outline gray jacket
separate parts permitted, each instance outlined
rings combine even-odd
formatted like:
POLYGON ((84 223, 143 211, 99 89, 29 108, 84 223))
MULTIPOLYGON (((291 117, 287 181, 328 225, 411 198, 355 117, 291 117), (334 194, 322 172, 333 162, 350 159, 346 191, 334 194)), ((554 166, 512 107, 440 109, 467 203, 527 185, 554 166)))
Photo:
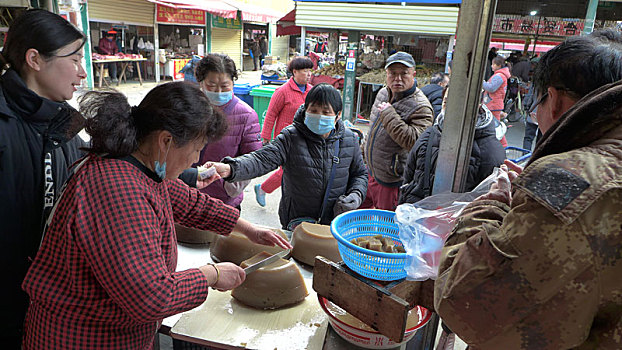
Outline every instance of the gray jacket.
POLYGON ((287 127, 270 143, 257 151, 235 158, 226 157, 223 162, 231 165, 231 175, 226 181, 238 181, 251 179, 266 174, 282 165, 284 171, 282 183, 282 195, 279 208, 279 214, 281 225, 285 228, 291 220, 304 217, 319 218, 325 192, 331 172, 335 140, 340 140, 337 168, 325 210, 319 223, 328 224, 334 219, 333 208, 339 196, 357 192, 365 199, 367 188, 367 172, 361 156, 357 134, 346 128, 340 119, 327 139, 313 133, 304 125, 305 111, 303 104, 297 111, 292 125, 287 127))

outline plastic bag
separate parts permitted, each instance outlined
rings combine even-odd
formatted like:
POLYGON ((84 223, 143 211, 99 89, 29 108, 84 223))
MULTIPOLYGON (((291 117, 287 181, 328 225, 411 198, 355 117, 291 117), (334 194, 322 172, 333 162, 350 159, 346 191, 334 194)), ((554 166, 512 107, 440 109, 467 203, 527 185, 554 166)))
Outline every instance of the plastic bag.
POLYGON ((396 209, 396 219, 399 229, 399 237, 406 251, 407 256, 405 268, 408 280, 421 281, 437 278, 442 248, 447 238, 455 225, 455 221, 465 206, 480 196, 488 192, 492 184, 496 182, 499 176, 507 176, 507 174, 497 168, 472 191, 465 193, 453 193, 449 192, 430 196, 414 204, 401 204, 396 209))

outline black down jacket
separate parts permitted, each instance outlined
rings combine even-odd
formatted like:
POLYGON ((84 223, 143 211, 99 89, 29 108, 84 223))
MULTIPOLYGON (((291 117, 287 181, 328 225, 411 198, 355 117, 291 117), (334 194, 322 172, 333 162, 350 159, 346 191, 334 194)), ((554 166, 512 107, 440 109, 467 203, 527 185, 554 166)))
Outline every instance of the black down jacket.
POLYGON ((337 122, 335 130, 325 139, 309 130, 304 124, 305 110, 303 105, 297 111, 292 125, 287 127, 270 143, 257 151, 235 158, 227 157, 222 161, 231 165, 231 176, 225 180, 232 181, 248 180, 266 174, 282 165, 284 171, 282 183, 282 195, 279 208, 280 223, 285 228, 291 220, 304 217, 319 219, 320 212, 332 165, 335 140, 340 139, 340 149, 336 171, 324 215, 320 220, 320 224, 329 224, 334 217, 333 207, 339 196, 357 191, 364 200, 367 190, 367 171, 361 156, 357 135, 343 125, 341 119, 337 122))
MULTIPOLYGON (((66 103, 58 103, 41 97, 29 90, 15 70, 8 70, 0 79, 0 265, 5 267, 4 285, 0 307, 4 311, 5 323, 3 334, 18 338, 28 304, 28 296, 21 289, 21 283, 42 239, 43 225, 60 193, 61 187, 69 175, 69 168, 83 153, 78 149, 85 145, 77 133, 83 126, 84 118, 66 103)), ((14 348, 3 341, 4 348, 14 348)))
MULTIPOLYGON (((443 118, 441 114, 440 122, 426 129, 417 141, 409 154, 406 168, 404 172, 404 185, 400 186, 399 204, 408 203, 415 203, 430 195, 433 183, 440 143, 443 118), (428 143, 430 143, 429 154, 430 165, 428 181, 426 181, 425 171, 426 155, 428 151, 428 143)), ((470 158, 467 178, 466 191, 470 191, 493 172, 494 168, 500 166, 505 160, 505 151, 499 140, 496 138, 494 124, 490 117, 483 124, 476 127, 475 135, 470 158)))
POLYGON ((430 84, 421 88, 421 90, 428 99, 433 108, 434 114, 434 118, 438 117, 438 116, 442 109, 443 96, 443 92, 444 88, 437 84, 430 84))

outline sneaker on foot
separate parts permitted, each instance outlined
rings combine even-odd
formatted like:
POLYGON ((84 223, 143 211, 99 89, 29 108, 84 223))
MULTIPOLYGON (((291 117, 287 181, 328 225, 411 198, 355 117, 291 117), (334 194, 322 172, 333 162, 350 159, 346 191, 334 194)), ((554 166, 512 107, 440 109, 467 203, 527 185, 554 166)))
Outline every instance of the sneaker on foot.
POLYGON ((265 197, 266 193, 261 189, 261 184, 256 184, 254 188, 255 194, 256 196, 256 200, 260 206, 265 207, 266 203, 265 201, 265 197))

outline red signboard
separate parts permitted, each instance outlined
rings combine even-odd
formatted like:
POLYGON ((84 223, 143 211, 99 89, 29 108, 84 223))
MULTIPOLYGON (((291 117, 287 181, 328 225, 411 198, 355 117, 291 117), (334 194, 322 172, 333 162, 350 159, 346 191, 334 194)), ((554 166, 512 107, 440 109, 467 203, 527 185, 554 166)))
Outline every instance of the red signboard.
POLYGON ((550 17, 541 17, 531 16, 527 17, 512 15, 496 15, 493 27, 493 32, 504 33, 508 33, 534 35, 537 31, 539 35, 545 35, 565 37, 570 36, 579 35, 584 27, 584 19, 569 19, 550 17))
POLYGON ((206 20, 205 11, 201 10, 187 9, 181 9, 170 7, 164 6, 157 4, 157 22, 161 23, 182 24, 186 24, 199 25, 203 26, 206 24, 206 20))

